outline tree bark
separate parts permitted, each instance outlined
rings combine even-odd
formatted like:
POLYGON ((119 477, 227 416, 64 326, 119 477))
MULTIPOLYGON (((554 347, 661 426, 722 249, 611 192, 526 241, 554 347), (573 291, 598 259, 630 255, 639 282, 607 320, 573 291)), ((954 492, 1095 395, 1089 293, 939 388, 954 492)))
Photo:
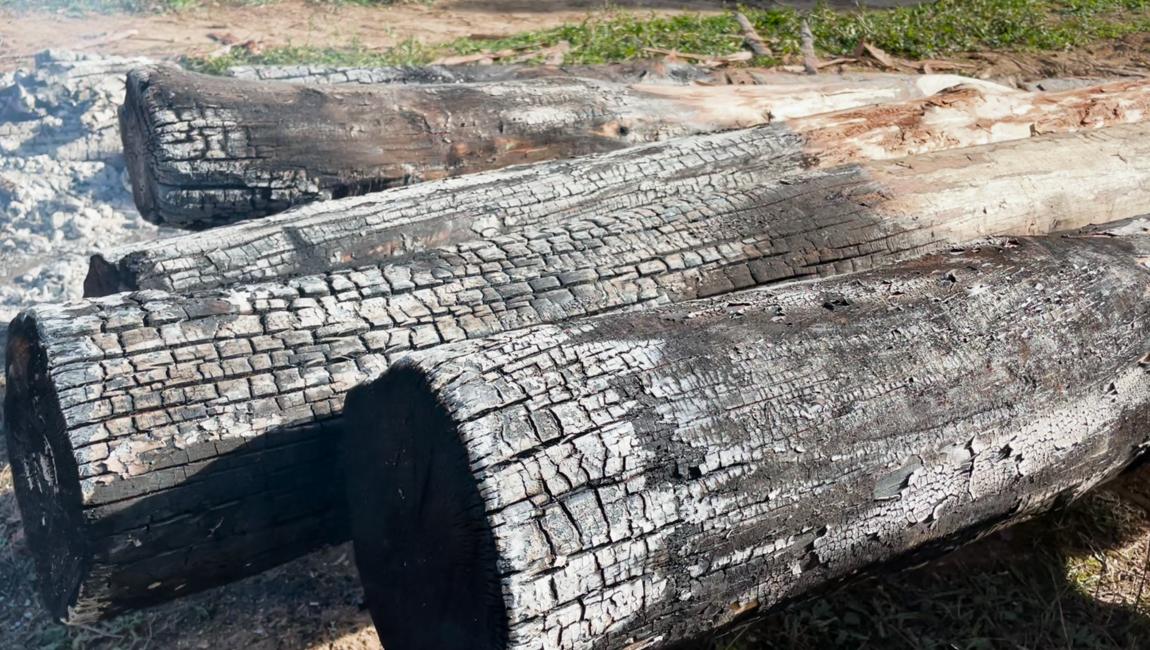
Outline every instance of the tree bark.
POLYGON ((485 84, 326 86, 256 82, 194 74, 165 66, 132 71, 121 113, 121 132, 136 205, 146 220, 195 230, 263 216, 309 201, 363 194, 387 188, 510 165, 620 149, 633 144, 765 123, 770 120, 920 96, 943 86, 963 82, 961 77, 874 76, 862 81, 840 81, 772 86, 627 86, 585 79, 559 78, 485 84))
MULTIPOLYGON (((344 395, 353 386, 382 372, 398 356, 410 350, 581 316, 631 310, 805 277, 864 270, 990 234, 1041 232, 1149 212, 1150 140, 1120 127, 1083 136, 1061 136, 1056 150, 1079 165, 1035 170, 1038 139, 985 151, 946 152, 905 161, 790 173, 801 153, 758 159, 757 181, 736 187, 713 179, 736 175, 729 170, 646 185, 614 202, 594 201, 594 210, 554 209, 534 220, 493 222, 482 235, 460 236, 377 265, 183 295, 154 290, 130 292, 70 305, 35 307, 13 322, 9 337, 9 432, 16 483, 31 539, 45 539, 44 553, 71 557, 52 545, 78 539, 82 561, 60 578, 45 561, 47 599, 55 612, 90 618, 240 577, 346 535, 336 496, 342 481, 329 459, 344 395), (55 465, 54 480, 79 498, 49 500, 28 474, 55 465)), ((614 188, 610 175, 589 179, 614 188)), ((716 149, 731 153, 722 141, 710 141, 716 149)))
POLYGON ((1078 495, 1126 467, 1150 441, 1150 378, 1142 364, 1150 346, 1150 276, 1123 242, 1050 238, 937 257, 844 279, 533 328, 413 354, 374 383, 351 391, 345 416, 345 463, 356 560, 381 643, 388 648, 655 648, 711 630, 750 610, 760 609, 916 550, 939 551, 1078 495))
MULTIPOLYGON (((800 182, 826 174, 816 169, 854 161, 885 176, 901 176, 900 183, 914 183, 921 167, 956 167, 956 171, 935 171, 926 177, 944 193, 970 186, 955 208, 977 217, 985 202, 990 213, 1006 213, 1005 220, 1030 220, 1032 207, 1047 221, 1103 222, 1137 214, 1147 203, 1145 151, 1150 134, 1142 125, 1094 136, 1051 137, 965 152, 939 153, 901 163, 871 163, 864 161, 1063 131, 1072 131, 1139 119, 1150 100, 1150 84, 1133 84, 1074 94, 1042 96, 985 93, 964 88, 904 104, 859 109, 757 128, 644 145, 611 154, 470 175, 371 195, 299 207, 287 213, 210 232, 127 246, 92 258, 84 289, 87 296, 101 296, 127 290, 154 289, 183 292, 402 259, 423 249, 488 236, 532 224, 556 224, 643 205, 659 211, 678 196, 689 200, 705 187, 737 194, 765 185, 776 186, 780 175, 800 182), (1051 165, 1054 159, 1079 160, 1075 166, 1051 165)), ((1030 234, 1049 232, 1039 224, 1030 234)), ((921 195, 925 188, 920 184, 910 192, 921 195)))

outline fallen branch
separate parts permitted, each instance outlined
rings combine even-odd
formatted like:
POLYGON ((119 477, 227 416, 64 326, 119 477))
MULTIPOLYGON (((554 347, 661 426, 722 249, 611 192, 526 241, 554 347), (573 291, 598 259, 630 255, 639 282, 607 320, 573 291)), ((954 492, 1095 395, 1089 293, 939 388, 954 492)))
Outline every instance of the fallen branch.
POLYGON ((743 13, 736 11, 733 16, 740 27, 743 35, 744 43, 756 57, 772 57, 772 52, 757 32, 753 24, 743 13))

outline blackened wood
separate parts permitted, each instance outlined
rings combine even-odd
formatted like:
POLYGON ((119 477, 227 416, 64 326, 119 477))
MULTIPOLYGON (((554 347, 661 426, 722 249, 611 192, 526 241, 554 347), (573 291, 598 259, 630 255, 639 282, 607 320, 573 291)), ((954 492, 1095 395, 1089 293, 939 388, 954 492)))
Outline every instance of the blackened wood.
MULTIPOLYGON (((652 200, 664 192, 690 191, 694 182, 711 186, 752 187, 776 174, 869 159, 881 159, 1139 121, 1150 109, 1150 83, 1128 82, 1066 93, 1034 94, 1006 92, 990 86, 952 88, 926 98, 800 118, 745 133, 715 135, 644 146, 607 155, 468 176, 452 181, 392 190, 379 197, 363 197, 298 208, 281 215, 200 234, 133 245, 92 257, 84 295, 96 296, 134 289, 195 290, 377 262, 430 246, 492 232, 499 221, 525 223, 561 211, 574 215, 652 200), (772 156, 791 156, 794 167, 789 170, 763 161, 772 156)), ((1048 195, 1040 203, 1054 202, 1064 210, 1080 209, 1062 182, 1131 185, 1120 170, 1127 165, 1122 142, 1112 142, 1107 152, 1082 159, 1075 171, 1081 180, 1045 176, 1049 172, 1062 173, 1047 161, 1062 156, 1078 156, 1064 141, 1054 141, 1029 150, 1029 171, 1048 195)), ((976 188, 981 178, 1004 170, 971 162, 966 173, 976 188)), ((1087 210, 1107 210, 1108 203, 1084 202, 1087 210)), ((1128 135, 1136 148, 1143 133, 1135 130, 1128 135)), ((1026 189, 1018 185, 1001 190, 1016 193, 1026 189)), ((1104 213, 1097 221, 1120 217, 1104 213)))
POLYGON ((384 647, 451 648, 465 634, 471 648, 659 648, 927 546, 933 554, 1072 498, 1127 467, 1150 442, 1150 376, 1142 365, 1150 346, 1150 275, 1125 242, 1052 238, 935 257, 863 275, 772 291, 756 290, 637 313, 547 325, 415 353, 375 382, 349 394, 344 443, 355 553, 371 612, 384 647))
MULTIPOLYGON (((120 115, 125 154, 136 205, 146 220, 195 230, 272 214, 301 203, 366 193, 427 180, 510 165, 620 149, 638 143, 765 123, 772 120, 918 96, 939 84, 938 79, 879 74, 864 80, 766 86, 722 86, 622 85, 585 79, 561 78, 470 84, 323 86, 250 81, 201 75, 166 66, 132 71, 120 115)), ((942 77, 952 85, 962 78, 942 77)))
MULTIPOLYGON (((69 305, 37 307, 23 314, 13 339, 44 356, 33 376, 44 378, 21 394, 34 394, 34 417, 12 423, 30 460, 17 466, 16 484, 30 468, 52 464, 42 453, 44 435, 74 460, 76 473, 59 473, 60 481, 78 485, 83 524, 72 532, 86 550, 77 575, 45 582, 79 586, 48 600, 71 604, 75 616, 96 617, 248 574, 346 534, 332 491, 341 489, 340 474, 329 461, 335 437, 327 431, 351 386, 376 376, 406 351, 582 316, 639 309, 795 279, 865 270, 989 234, 1039 232, 1148 212, 1150 157, 1138 152, 1150 142, 1123 126, 1108 130, 921 156, 913 159, 797 171, 802 150, 781 148, 778 156, 751 150, 755 164, 642 182, 612 200, 588 190, 585 202, 557 203, 530 220, 492 214, 483 233, 462 230, 376 265, 188 294, 152 290, 129 292, 69 305), (1084 168, 1037 166, 1039 146, 1053 141, 1084 168), (46 429, 34 422, 60 422, 46 429)), ((703 167, 717 155, 739 157, 741 132, 727 138, 664 146, 694 146, 691 155, 669 159, 703 167)), ((489 205, 528 199, 534 186, 498 184, 504 196, 489 205)), ((618 183, 606 174, 570 179, 610 193, 618 183)), ((9 366, 10 382, 28 381, 29 372, 9 366)), ((34 506, 25 505, 25 521, 42 521, 34 506)))

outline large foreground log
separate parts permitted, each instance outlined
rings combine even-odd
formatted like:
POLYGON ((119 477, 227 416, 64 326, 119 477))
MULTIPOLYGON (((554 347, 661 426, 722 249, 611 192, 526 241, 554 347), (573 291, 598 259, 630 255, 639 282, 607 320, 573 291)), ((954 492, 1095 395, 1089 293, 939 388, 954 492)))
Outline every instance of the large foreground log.
MULTIPOLYGON (((951 148, 1026 138, 1036 134, 1068 132, 1138 120, 1150 110, 1150 83, 1114 84, 1081 92, 1044 95, 994 92, 983 88, 960 87, 923 99, 814 116, 752 130, 690 138, 643 146, 611 154, 474 175, 362 197, 302 207, 275 217, 200 234, 133 245, 92 257, 84 295, 96 296, 134 289, 194 290, 373 263, 429 247, 497 233, 507 225, 611 211, 621 206, 654 205, 673 196, 694 194, 698 186, 727 187, 733 192, 774 181, 779 174, 801 174, 805 169, 867 159, 884 159, 951 148), (790 166, 769 160, 782 157, 790 166)), ((1132 153, 1147 136, 1142 128, 1126 132, 1129 144, 1115 138, 1104 145, 1090 138, 1053 140, 975 155, 983 163, 969 162, 964 155, 948 159, 965 167, 955 177, 976 187, 1006 170, 1001 161, 1009 159, 1010 173, 1023 172, 1046 195, 1032 205, 1053 205, 1054 211, 1106 209, 1111 203, 1072 198, 1065 190, 1077 186, 1095 195, 1120 198, 1126 187, 1140 190, 1128 175, 1129 163, 1143 165, 1132 153), (1055 158, 1079 160, 1075 167, 1062 168, 1047 162, 1055 158)), ((986 191, 1002 193, 1012 205, 1027 185, 998 178, 986 191)), ((1145 203, 1144 190, 1128 198, 1145 203)))
POLYGON ((414 354, 371 385, 355 389, 348 398, 344 441, 356 558, 373 618, 385 648, 562 649, 659 648, 928 544, 935 552, 1074 497, 1128 465, 1150 440, 1150 376, 1142 365, 1150 347, 1150 275, 1122 242, 1049 239, 937 257, 866 275, 769 292, 762 290, 643 312, 546 326, 414 354))
POLYGON ((42 555, 46 597, 53 612, 82 619, 156 601, 254 572, 346 535, 340 504, 341 474, 330 464, 334 437, 328 432, 349 388, 382 372, 402 352, 563 319, 687 300, 785 280, 868 269, 992 233, 1040 232, 1145 213, 1150 205, 1150 139, 1119 127, 1082 136, 1058 136, 1058 150, 1079 163, 1054 170, 1034 168, 1036 139, 1004 147, 939 153, 907 161, 792 173, 798 154, 757 159, 759 180, 737 190, 698 176, 644 187, 616 202, 558 210, 530 221, 502 220, 487 237, 460 238, 374 266, 183 295, 154 290, 124 293, 71 305, 36 307, 14 321, 9 332, 9 446, 30 540, 42 555), (47 488, 34 479, 41 467, 56 467, 47 488), (47 558, 77 556, 75 565, 59 565, 47 558))
POLYGON ((622 85, 586 79, 560 78, 478 84, 346 86, 312 86, 222 78, 185 72, 171 66, 135 70, 128 77, 126 98, 120 114, 122 136, 136 204, 144 218, 155 223, 197 229, 276 213, 296 204, 365 193, 426 180, 523 163, 619 149, 638 143, 760 124, 779 119, 922 96, 964 82, 963 77, 879 75, 859 80, 761 86, 622 85))

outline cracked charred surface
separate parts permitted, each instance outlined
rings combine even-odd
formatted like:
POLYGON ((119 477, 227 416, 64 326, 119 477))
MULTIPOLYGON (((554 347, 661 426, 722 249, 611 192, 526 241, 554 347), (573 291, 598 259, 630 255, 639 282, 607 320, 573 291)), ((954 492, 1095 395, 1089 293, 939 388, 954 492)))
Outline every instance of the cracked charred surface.
MULTIPOLYGON (((557 197, 548 216, 519 222, 512 208, 494 214, 490 232, 459 231, 430 248, 408 252, 377 265, 183 295, 155 290, 129 292, 70 305, 36 307, 21 318, 29 343, 45 360, 38 418, 59 418, 60 425, 21 434, 27 439, 53 435, 75 460, 85 524, 74 531, 92 555, 76 591, 58 598, 73 604, 73 617, 94 617, 242 577, 347 535, 340 506, 341 477, 331 461, 344 396, 351 387, 382 372, 402 352, 575 317, 631 310, 703 297, 774 282, 869 269, 996 232, 1046 232, 1104 215, 1146 212, 1150 155, 1121 160, 1109 153, 1116 146, 1129 154, 1145 141, 1113 129, 1084 138, 1065 136, 1077 160, 1101 176, 1086 187, 1067 183, 1079 169, 1035 170, 1029 155, 966 151, 958 158, 924 158, 882 167, 847 166, 794 174, 802 153, 763 157, 762 146, 745 155, 756 164, 736 167, 757 182, 740 185, 730 170, 636 184, 638 190, 595 202, 592 191, 571 209, 557 197), (956 170, 977 169, 978 185, 956 170)), ((709 140, 714 152, 739 157, 738 140, 709 140)), ((590 181, 608 194, 616 188, 607 169, 590 181)), ((698 148, 686 164, 707 165, 698 148)), ((680 158, 644 163, 656 169, 680 158)), ((530 204, 521 191, 504 195, 530 204)))
POLYGON ((383 645, 437 648, 434 635, 453 626, 449 601, 490 603, 489 591, 502 590, 501 607, 469 610, 472 637, 483 648, 654 648, 707 631, 738 616, 918 550, 933 554, 1072 497, 1117 473, 1141 452, 1150 436, 1150 377, 1141 361, 1150 349, 1150 276, 1122 240, 1046 238, 934 257, 853 277, 738 294, 635 313, 552 324, 411 354, 375 383, 351 391, 344 442, 356 557, 383 645), (475 557, 468 573, 452 565, 456 557, 475 557), (478 575, 488 582, 470 586, 460 578, 478 575))
POLYGON ((684 84, 696 82, 716 83, 773 83, 789 76, 765 70, 739 69, 739 75, 732 79, 722 72, 688 64, 655 60, 643 60, 613 64, 585 65, 445 65, 378 67, 338 67, 318 65, 262 66, 239 66, 228 69, 225 75, 241 79, 312 84, 439 84, 499 82, 532 79, 567 78, 582 78, 624 83, 653 83, 684 84))
POLYGON ((300 203, 356 195, 407 184, 511 165, 620 149, 638 143, 767 123, 772 120, 923 96, 941 85, 961 84, 962 77, 879 75, 858 79, 757 86, 622 85, 604 81, 560 77, 472 84, 305 85, 223 78, 182 71, 171 66, 135 70, 128 77, 126 98, 120 113, 125 155, 131 175, 135 202, 144 218, 158 224, 197 229, 273 214, 300 203))
POLYGON ((1029 136, 1032 132, 1086 129, 1140 119, 1150 84, 1131 84, 1099 98, 1093 91, 1033 99, 1030 95, 961 88, 904 104, 865 108, 756 128, 642 145, 614 153, 487 172, 297 208, 276 216, 203 233, 122 248, 93 257, 85 284, 86 296, 138 289, 189 291, 399 259, 431 247, 501 234, 534 225, 541 230, 564 221, 595 220, 625 209, 661 212, 711 196, 709 211, 763 192, 762 187, 818 185, 819 179, 847 168, 834 164, 854 160, 865 174, 900 178, 868 201, 881 207, 884 196, 905 197, 906 206, 887 215, 892 230, 931 228, 936 205, 915 206, 936 193, 951 204, 947 216, 967 226, 981 221, 974 234, 1044 234, 1053 226, 1066 228, 1150 213, 1150 128, 1136 124, 1068 136, 1051 135, 961 151, 948 148, 1029 136), (866 161, 906 153, 922 154, 904 161, 866 161), (1058 159, 1079 161, 1074 167, 1050 164, 1058 159), (988 131, 977 125, 992 118, 998 126, 988 131))

